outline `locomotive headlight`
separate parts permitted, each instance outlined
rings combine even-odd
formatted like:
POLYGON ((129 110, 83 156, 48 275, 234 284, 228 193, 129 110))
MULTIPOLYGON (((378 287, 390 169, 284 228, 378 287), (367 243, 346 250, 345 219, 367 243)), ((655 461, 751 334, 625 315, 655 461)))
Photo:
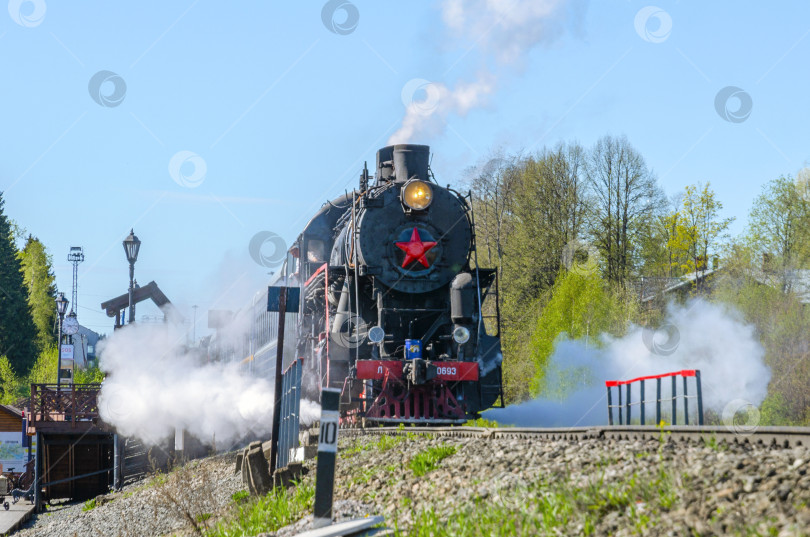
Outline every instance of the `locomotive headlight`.
POLYGON ((410 208, 416 210, 424 210, 431 204, 433 195, 432 189, 428 183, 420 180, 412 180, 404 186, 402 193, 402 201, 410 208))
POLYGON ((469 340, 470 336, 470 332, 468 328, 461 326, 459 326, 454 329, 453 334, 453 338, 456 343, 460 344, 464 344, 469 340))

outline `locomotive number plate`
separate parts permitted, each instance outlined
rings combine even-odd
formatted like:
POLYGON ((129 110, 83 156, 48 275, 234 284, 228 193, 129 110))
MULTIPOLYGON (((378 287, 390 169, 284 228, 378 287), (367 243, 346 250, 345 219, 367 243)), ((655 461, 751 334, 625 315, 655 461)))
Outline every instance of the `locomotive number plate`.
POLYGON ((432 362, 436 366, 437 378, 444 380, 455 381, 477 381, 479 378, 479 368, 477 362, 432 362))

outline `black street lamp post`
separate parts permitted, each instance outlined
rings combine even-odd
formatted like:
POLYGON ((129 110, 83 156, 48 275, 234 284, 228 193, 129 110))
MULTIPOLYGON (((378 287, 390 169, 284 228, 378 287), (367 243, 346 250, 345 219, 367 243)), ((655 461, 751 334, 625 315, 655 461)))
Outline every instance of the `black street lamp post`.
POLYGON ((64 293, 60 292, 56 300, 57 312, 59 316, 58 335, 58 349, 57 372, 57 388, 59 387, 61 374, 61 359, 62 337, 62 325, 69 301, 65 298, 64 293))
POLYGON ((138 255, 141 242, 134 234, 134 230, 132 228, 130 233, 123 242, 124 247, 129 267, 130 284, 129 285, 129 323, 134 323, 134 305, 133 301, 134 281, 134 265, 137 260, 138 255))

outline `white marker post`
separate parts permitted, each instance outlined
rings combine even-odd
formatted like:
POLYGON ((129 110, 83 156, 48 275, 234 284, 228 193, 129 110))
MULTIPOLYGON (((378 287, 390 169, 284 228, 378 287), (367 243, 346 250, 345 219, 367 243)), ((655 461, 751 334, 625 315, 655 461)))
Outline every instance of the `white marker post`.
POLYGON ((335 471, 339 424, 339 410, 340 389, 324 388, 321 395, 322 410, 320 424, 320 429, 316 475, 316 485, 314 511, 313 528, 321 528, 332 524, 332 513, 335 471))
POLYGON ((185 462, 184 441, 184 429, 180 428, 175 428, 174 446, 175 452, 175 460, 185 462))

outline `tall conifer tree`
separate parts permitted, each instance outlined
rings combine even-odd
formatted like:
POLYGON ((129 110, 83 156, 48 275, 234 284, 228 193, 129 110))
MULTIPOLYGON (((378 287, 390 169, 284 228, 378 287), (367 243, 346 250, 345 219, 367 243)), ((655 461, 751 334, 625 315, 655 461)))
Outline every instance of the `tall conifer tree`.
POLYGON ((29 235, 24 248, 19 255, 24 277, 24 283, 27 290, 28 299, 37 333, 37 343, 40 352, 56 344, 56 336, 54 328, 56 324, 56 313, 54 305, 56 294, 55 278, 52 269, 52 261, 41 241, 34 237, 29 235))
POLYGON ((14 243, 11 223, 3 211, 4 201, 0 192, 0 355, 7 356, 13 370, 19 376, 26 374, 36 361, 37 349, 36 341, 37 334, 29 303, 18 253, 14 243))

